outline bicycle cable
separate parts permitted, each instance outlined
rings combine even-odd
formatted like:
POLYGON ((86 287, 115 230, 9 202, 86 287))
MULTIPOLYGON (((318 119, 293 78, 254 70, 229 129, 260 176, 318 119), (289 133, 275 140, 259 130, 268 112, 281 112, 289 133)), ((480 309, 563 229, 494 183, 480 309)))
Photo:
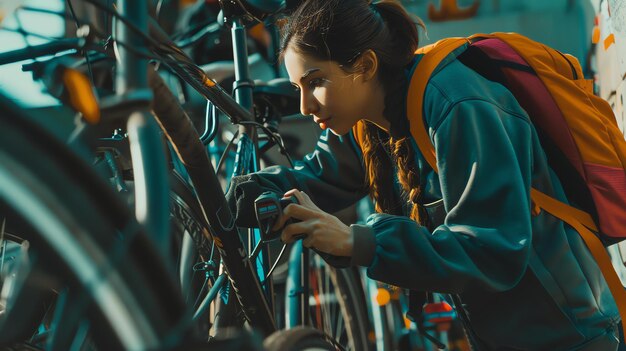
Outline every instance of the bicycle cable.
POLYGON ((122 22, 130 29, 149 43, 156 47, 157 47, 161 44, 149 36, 136 26, 129 19, 122 15, 114 9, 108 6, 103 4, 98 0, 83 0, 89 3, 101 10, 106 12, 111 15, 117 18, 122 22))
POLYGON ((252 121, 241 121, 237 124, 246 125, 250 125, 255 126, 262 129, 266 134, 279 148, 281 152, 287 159, 291 167, 293 168, 294 164, 292 159, 289 155, 280 138, 276 136, 274 132, 269 129, 269 128, 258 122, 252 121))
POLYGON ((218 174, 224 161, 225 161, 225 157, 230 149, 231 149, 234 143, 234 141, 237 137, 239 133, 238 129, 233 135, 219 159, 218 163, 215 170, 217 175, 218 174))
MULTIPOLYGON (((85 50, 81 50, 82 54, 86 61, 88 71, 92 86, 95 86, 94 79, 91 62, 90 61, 89 56, 85 50)), ((66 0, 66 2, 72 18, 75 23, 77 31, 80 29, 81 25, 77 17, 73 6, 71 0, 66 0)))
POLYGON ((282 248, 277 258, 271 268, 268 272, 264 279, 261 283, 262 284, 268 279, 273 272, 274 271, 283 255, 288 244, 283 244, 282 248))

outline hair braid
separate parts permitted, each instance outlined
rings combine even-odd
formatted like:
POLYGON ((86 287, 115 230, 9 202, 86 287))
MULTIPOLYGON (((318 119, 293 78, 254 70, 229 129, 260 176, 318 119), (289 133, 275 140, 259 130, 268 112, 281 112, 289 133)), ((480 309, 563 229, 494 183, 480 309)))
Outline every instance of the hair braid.
POLYGON ((411 203, 410 218, 423 225, 427 224, 427 212, 422 204, 423 194, 420 182, 419 169, 415 160, 415 153, 411 143, 410 138, 405 136, 397 139, 393 138, 390 141, 396 162, 398 173, 398 180, 404 190, 408 196, 408 199, 411 203))
POLYGON ((381 131, 377 126, 372 123, 366 122, 367 127, 361 146, 366 173, 366 181, 369 186, 370 195, 375 201, 375 208, 377 212, 402 215, 402 208, 393 187, 394 181, 393 174, 387 170, 394 168, 387 150, 387 142, 381 139, 380 135, 381 131))
POLYGON ((409 123, 404 113, 406 88, 409 83, 404 70, 385 70, 384 74, 381 74, 383 84, 384 84, 392 90, 386 91, 384 115, 390 122, 390 130, 389 147, 394 160, 395 160, 398 180, 404 192, 404 195, 410 203, 410 218, 423 225, 427 222, 427 214, 422 204, 423 193, 421 188, 420 171, 416 162, 416 156, 411 141, 409 123))
POLYGON ((395 162, 399 182, 404 192, 404 196, 410 203, 410 218, 423 225, 427 222, 427 213, 422 205, 423 192, 421 190, 420 172, 415 159, 416 156, 411 142, 409 125, 403 113, 405 103, 404 95, 406 91, 407 79, 403 70, 382 66, 380 75, 382 83, 389 89, 386 91, 384 115, 390 122, 390 134, 387 151, 379 135, 380 131, 374 124, 368 123, 362 146, 367 174, 370 188, 370 195, 375 199, 377 211, 393 214, 397 214, 402 210, 403 206, 393 190, 394 179, 388 170, 392 168, 390 155, 395 162))

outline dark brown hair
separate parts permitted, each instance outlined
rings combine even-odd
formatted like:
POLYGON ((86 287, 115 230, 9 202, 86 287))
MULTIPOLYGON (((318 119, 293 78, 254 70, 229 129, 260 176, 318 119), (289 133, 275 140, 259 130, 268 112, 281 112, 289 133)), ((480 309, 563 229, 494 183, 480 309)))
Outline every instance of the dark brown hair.
POLYGON ((290 16, 283 30, 281 56, 288 46, 299 53, 321 60, 331 60, 337 62, 344 70, 349 71, 353 68, 354 61, 365 51, 372 50, 377 56, 379 64, 377 76, 385 92, 385 103, 384 116, 391 124, 389 138, 375 124, 367 123, 367 130, 361 146, 370 194, 375 199, 377 211, 394 214, 402 214, 404 206, 395 194, 393 173, 387 172, 395 161, 398 171, 398 180, 412 204, 410 217, 419 222, 425 222, 425 213, 421 204, 421 191, 419 175, 411 142, 409 126, 404 113, 407 78, 405 70, 411 61, 418 46, 418 36, 417 25, 424 26, 418 18, 414 21, 398 1, 392 0, 382 0, 373 2, 365 0, 305 0, 290 16))

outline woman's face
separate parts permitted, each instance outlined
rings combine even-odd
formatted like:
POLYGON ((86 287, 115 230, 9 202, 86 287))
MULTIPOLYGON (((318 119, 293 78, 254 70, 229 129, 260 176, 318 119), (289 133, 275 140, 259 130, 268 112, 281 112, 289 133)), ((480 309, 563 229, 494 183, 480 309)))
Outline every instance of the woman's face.
POLYGON ((368 109, 369 91, 366 83, 358 73, 351 73, 344 70, 336 61, 321 61, 304 54, 298 53, 289 46, 286 51, 284 56, 286 68, 291 82, 300 92, 300 107, 302 115, 312 115, 315 121, 323 129, 329 128, 335 135, 343 135, 349 132, 356 122, 365 117, 368 109))

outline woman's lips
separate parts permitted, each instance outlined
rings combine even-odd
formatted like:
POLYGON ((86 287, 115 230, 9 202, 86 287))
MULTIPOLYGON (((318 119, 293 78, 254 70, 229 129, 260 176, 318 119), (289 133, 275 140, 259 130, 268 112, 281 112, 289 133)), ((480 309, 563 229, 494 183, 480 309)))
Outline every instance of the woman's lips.
POLYGON ((328 123, 331 119, 332 118, 328 118, 324 119, 318 119, 315 121, 320 127, 320 128, 324 130, 328 128, 328 123))

